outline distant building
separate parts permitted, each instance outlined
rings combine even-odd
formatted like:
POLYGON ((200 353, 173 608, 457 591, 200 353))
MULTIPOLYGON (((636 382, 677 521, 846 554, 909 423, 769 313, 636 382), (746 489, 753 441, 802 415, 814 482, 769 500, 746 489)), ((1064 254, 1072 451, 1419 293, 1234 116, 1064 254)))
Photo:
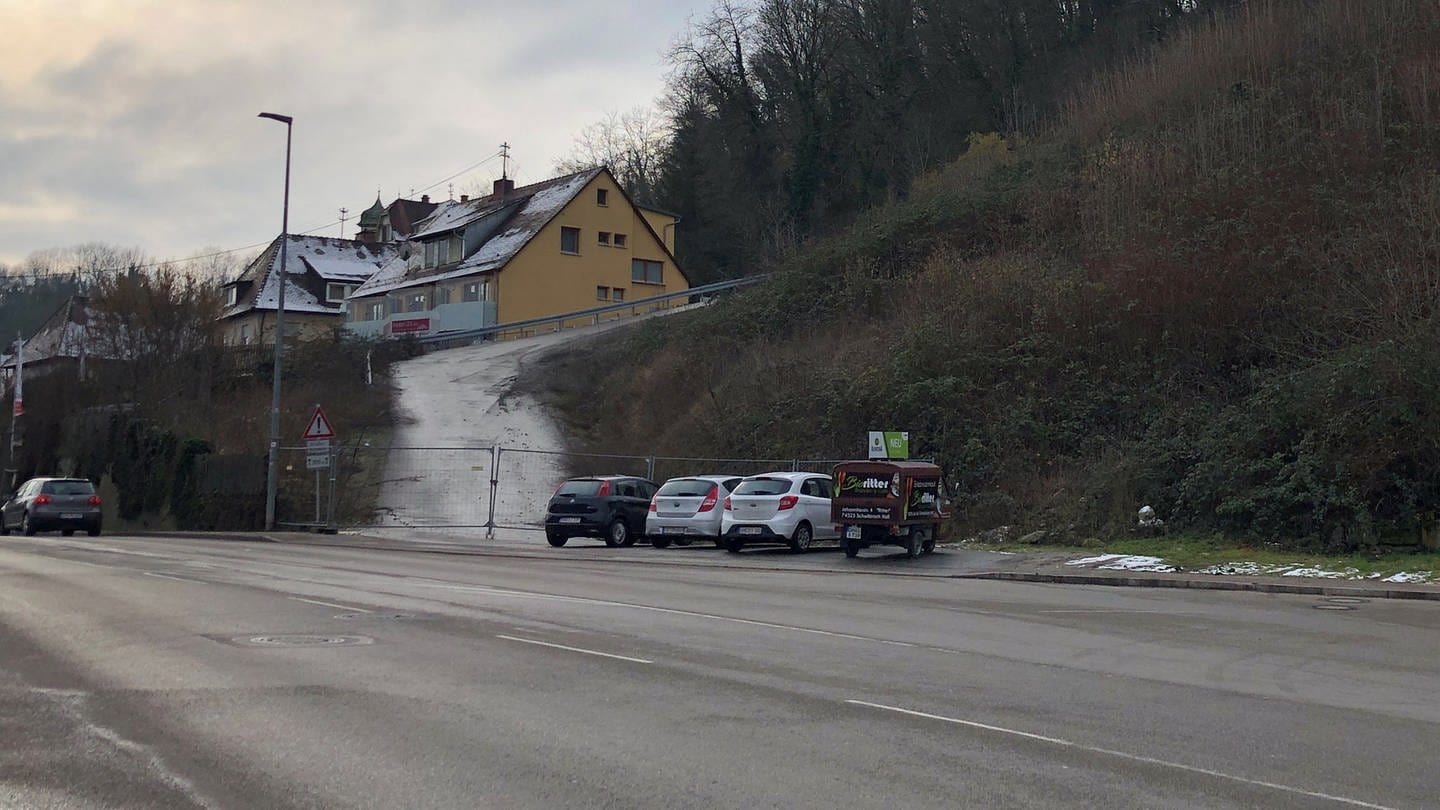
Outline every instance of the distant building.
MULTIPOLYGON (((423 195, 419 201, 397 198, 388 206, 383 205, 378 195, 374 204, 360 215, 355 240, 368 243, 391 242, 409 237, 414 232, 415 224, 431 216, 439 204, 431 202, 428 195, 423 195)), ((466 201, 466 197, 462 196, 461 200, 466 201)))
POLYGON ((508 178, 496 181, 491 196, 442 203, 399 244, 399 253, 349 296, 346 328, 363 335, 426 334, 468 329, 561 314, 612 303, 641 301, 660 294, 687 291, 691 285, 673 257, 675 216, 634 205, 607 168, 600 167, 517 188, 508 178))
MULTIPOLYGON (((44 322, 36 332, 25 339, 23 348, 24 374, 27 379, 41 377, 64 371, 84 377, 87 363, 96 358, 95 342, 87 329, 93 317, 87 296, 72 296, 44 322)), ((15 355, 7 353, 0 360, 0 371, 7 384, 13 379, 17 362, 15 355)), ((13 352, 12 344, 6 347, 13 352)))
MULTIPOLYGON (((341 326, 344 320, 346 297, 398 254, 398 248, 392 243, 372 243, 319 236, 289 235, 287 249, 285 320, 286 334, 306 339, 320 336, 341 326)), ((227 345, 273 344, 275 315, 278 303, 280 277, 280 240, 278 236, 266 250, 250 264, 238 278, 224 285, 225 307, 222 317, 222 338, 227 345)))

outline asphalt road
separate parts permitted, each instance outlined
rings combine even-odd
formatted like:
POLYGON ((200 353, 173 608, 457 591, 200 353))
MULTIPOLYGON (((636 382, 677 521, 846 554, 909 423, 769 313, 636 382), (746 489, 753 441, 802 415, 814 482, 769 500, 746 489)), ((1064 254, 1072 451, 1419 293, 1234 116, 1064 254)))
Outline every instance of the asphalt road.
POLYGON ((616 565, 562 548, 540 556, 464 556, 274 544, 122 538, 8 538, 0 540, 0 807, 1237 807, 1434 807, 1440 804, 1440 602, 1351 601, 1245 593, 1080 587, 679 565, 616 565))

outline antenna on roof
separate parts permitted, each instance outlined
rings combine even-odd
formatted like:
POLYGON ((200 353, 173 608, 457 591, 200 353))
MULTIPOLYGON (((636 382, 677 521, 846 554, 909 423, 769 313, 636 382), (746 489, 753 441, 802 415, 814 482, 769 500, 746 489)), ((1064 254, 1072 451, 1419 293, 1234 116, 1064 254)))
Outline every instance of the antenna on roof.
POLYGON ((340 238, 343 239, 345 235, 345 226, 346 216, 348 212, 348 208, 342 206, 339 210, 340 238))
POLYGON ((508 179, 508 166, 510 158, 510 146, 507 142, 503 142, 500 146, 500 155, 502 159, 502 180, 508 179))
POLYGON ((448 199, 452 201, 454 200, 454 186, 453 182, 448 184, 447 188, 448 190, 448 199))

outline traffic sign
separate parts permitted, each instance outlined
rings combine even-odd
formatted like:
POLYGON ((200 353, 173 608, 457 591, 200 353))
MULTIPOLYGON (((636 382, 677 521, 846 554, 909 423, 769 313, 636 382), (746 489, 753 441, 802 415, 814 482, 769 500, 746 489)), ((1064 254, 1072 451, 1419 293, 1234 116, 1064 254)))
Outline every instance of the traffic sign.
POLYGON ((306 469, 312 470, 328 469, 331 465, 331 444, 329 439, 312 439, 307 441, 306 469))
POLYGON ((309 424, 303 436, 304 440, 329 439, 336 437, 332 426, 320 405, 317 404, 309 424))

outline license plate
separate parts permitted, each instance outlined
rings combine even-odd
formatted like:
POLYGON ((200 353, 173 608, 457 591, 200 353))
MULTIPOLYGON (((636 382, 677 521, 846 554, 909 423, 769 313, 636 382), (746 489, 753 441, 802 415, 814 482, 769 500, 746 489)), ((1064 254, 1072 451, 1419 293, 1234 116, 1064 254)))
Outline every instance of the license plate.
POLYGON ((77 513, 64 513, 59 517, 66 520, 77 520, 82 518, 82 515, 77 513))
POLYGON ((560 519, 559 523, 573 524, 577 524, 581 522, 581 517, 564 517, 560 519))
POLYGON ((845 531, 845 535, 847 539, 861 539, 862 535, 862 528, 859 526, 848 526, 845 531))
POLYGON ((686 530, 682 527, 662 527, 662 534, 683 534, 686 530))
POLYGON ((746 535, 757 535, 761 534, 761 527, 741 527, 738 531, 739 534, 746 535))

